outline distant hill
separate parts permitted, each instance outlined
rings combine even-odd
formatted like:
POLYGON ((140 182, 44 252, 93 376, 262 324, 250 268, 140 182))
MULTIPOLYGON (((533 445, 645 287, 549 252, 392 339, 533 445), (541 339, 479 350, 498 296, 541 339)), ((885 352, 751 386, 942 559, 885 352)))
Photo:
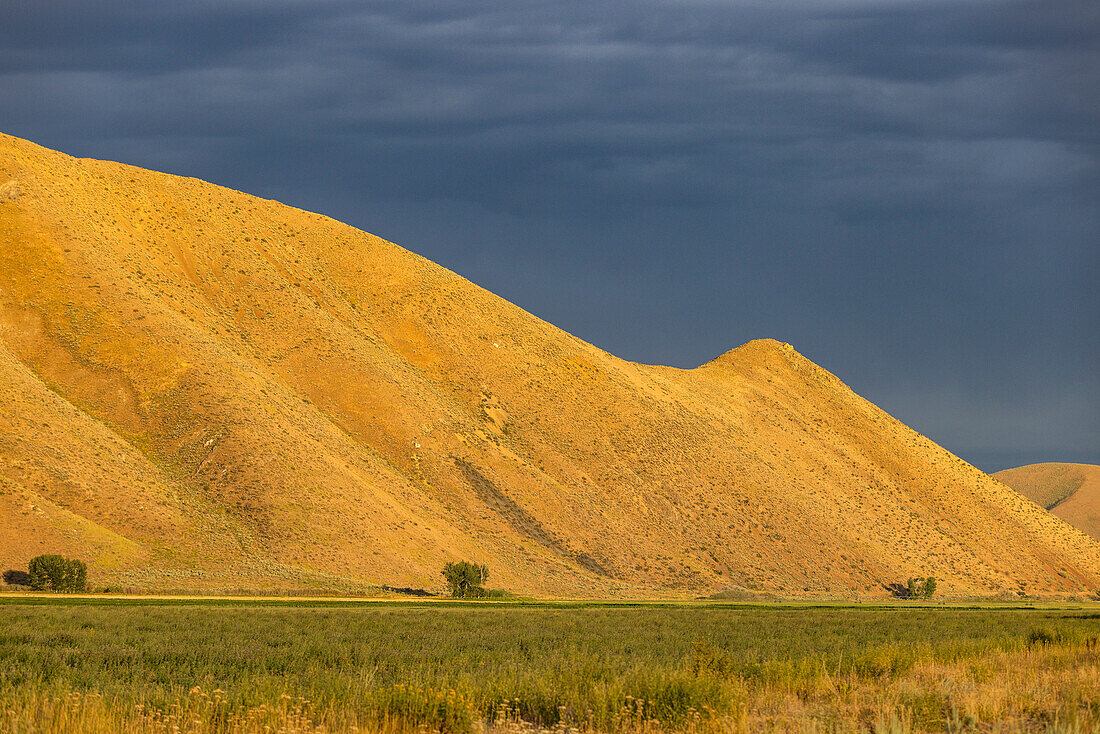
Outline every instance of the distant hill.
POLYGON ((406 249, 328 218, 203 182, 109 162, 79 159, 0 135, 0 525, 0 566, 21 567, 38 552, 58 552, 86 559, 91 581, 148 589, 316 588, 333 590, 365 585, 439 589, 442 564, 461 557, 489 565, 491 585, 531 594, 574 596, 692 596, 717 592, 880 596, 912 575, 935 575, 945 594, 1015 592, 1073 594, 1100 588, 1100 546, 876 407, 787 344, 767 339, 750 342, 692 370, 630 363, 586 343, 406 249))
POLYGON ((1100 466, 1088 464, 1060 463, 1040 463, 1001 471, 993 474, 994 477, 1095 539, 1100 540, 1100 466))

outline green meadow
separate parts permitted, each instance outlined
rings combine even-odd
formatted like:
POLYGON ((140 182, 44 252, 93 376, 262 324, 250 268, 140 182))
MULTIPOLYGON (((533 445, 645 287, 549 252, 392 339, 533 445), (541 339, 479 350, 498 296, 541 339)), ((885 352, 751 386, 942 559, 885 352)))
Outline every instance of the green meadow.
POLYGON ((693 731, 1093 731, 1100 725, 1100 606, 827 605, 699 603, 619 603, 133 600, 15 597, 0 597, 0 731, 165 731, 199 732, 352 731, 693 731))

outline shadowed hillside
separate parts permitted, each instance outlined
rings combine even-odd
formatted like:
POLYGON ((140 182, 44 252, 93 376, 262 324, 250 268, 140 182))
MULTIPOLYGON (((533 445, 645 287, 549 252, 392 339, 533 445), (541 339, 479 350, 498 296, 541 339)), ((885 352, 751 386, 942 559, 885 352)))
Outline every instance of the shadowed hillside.
POLYGON ((1100 587, 1100 546, 877 408, 784 343, 754 340, 692 371, 630 363, 586 343, 401 247, 319 215, 201 182, 107 162, 76 159, 0 135, 0 523, 0 564, 14 568, 41 551, 86 558, 91 580, 152 588, 440 586, 443 563, 461 557, 489 564, 493 584, 528 593, 564 595, 696 595, 735 587, 790 594, 886 594, 886 585, 917 575, 935 575, 944 593, 1015 591, 1073 593, 1100 587))
POLYGON ((1095 539, 1100 540, 1100 466, 1087 464, 1059 463, 1041 463, 1000 471, 992 476, 1095 539))

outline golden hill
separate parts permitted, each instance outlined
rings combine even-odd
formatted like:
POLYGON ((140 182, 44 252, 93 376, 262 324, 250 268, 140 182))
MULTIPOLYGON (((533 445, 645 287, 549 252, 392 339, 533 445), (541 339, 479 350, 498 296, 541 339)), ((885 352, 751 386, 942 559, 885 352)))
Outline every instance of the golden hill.
POLYGON ((996 472, 992 476, 1095 539, 1100 540, 1100 465, 1061 463, 1039 463, 996 472))
POLYGON ((337 588, 376 584, 438 588, 443 562, 464 557, 489 564, 492 585, 534 594, 688 596, 737 587, 789 594, 885 595, 887 586, 915 575, 935 575, 945 593, 1076 593, 1100 587, 1100 546, 885 413, 788 346, 771 340, 752 341, 692 371, 630 363, 583 342, 419 256, 331 219, 199 181, 108 162, 78 159, 0 135, 0 523, 0 566, 19 567, 40 552, 60 552, 89 560, 91 581, 154 589, 337 588))

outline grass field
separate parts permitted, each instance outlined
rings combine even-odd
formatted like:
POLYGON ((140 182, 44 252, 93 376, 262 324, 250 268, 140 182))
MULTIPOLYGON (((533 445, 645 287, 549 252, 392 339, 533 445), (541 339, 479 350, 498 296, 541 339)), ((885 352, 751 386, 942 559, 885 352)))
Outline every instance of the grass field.
POLYGON ((522 731, 538 728, 597 731, 1094 731, 1100 726, 1100 608, 1087 606, 1022 608, 976 607, 738 605, 734 604, 610 604, 156 600, 0 598, 0 731, 272 731, 522 731))

